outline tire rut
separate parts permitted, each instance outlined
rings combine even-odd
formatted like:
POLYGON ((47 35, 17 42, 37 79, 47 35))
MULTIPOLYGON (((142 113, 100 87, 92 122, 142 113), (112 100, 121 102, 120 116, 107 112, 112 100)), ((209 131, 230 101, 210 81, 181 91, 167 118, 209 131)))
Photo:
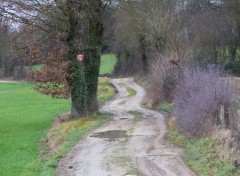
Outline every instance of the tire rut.
POLYGON ((118 94, 115 100, 110 101, 103 106, 101 109, 114 115, 111 121, 95 131, 82 140, 73 148, 71 152, 60 161, 57 170, 57 176, 124 176, 128 175, 155 176, 196 176, 185 164, 181 158, 182 151, 179 149, 171 145, 164 137, 167 131, 163 115, 155 111, 142 108, 141 103, 143 101, 146 94, 143 88, 134 82, 132 78, 126 78, 122 79, 113 79, 112 84, 116 87, 118 94), (103 138, 92 137, 97 133, 106 133, 115 131, 118 130, 128 132, 128 138, 120 137, 115 140, 107 140, 103 138), (134 116, 128 111, 136 111, 140 113, 142 117, 138 122, 134 123, 134 116), (134 97, 130 97, 126 88, 127 87, 134 89, 138 93, 134 97))

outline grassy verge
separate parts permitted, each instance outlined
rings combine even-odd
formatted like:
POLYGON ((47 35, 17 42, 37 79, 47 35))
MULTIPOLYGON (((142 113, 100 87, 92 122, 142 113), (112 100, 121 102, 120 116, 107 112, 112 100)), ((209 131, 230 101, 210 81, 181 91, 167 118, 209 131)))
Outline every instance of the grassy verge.
POLYGON ((47 143, 43 144, 41 152, 42 156, 38 158, 38 159, 27 165, 21 175, 22 176, 54 176, 55 174, 59 159, 60 159, 71 150, 74 145, 82 138, 91 131, 99 127, 108 121, 111 115, 104 113, 99 113, 91 116, 91 117, 73 121, 66 122, 58 125, 52 128, 48 134, 47 143))
POLYGON ((149 84, 147 80, 147 77, 135 77, 134 80, 135 81, 140 85, 147 90, 149 89, 149 84))
POLYGON ((98 102, 101 104, 112 98, 115 94, 115 90, 112 86, 111 87, 109 83, 110 79, 109 78, 105 78, 101 77, 100 79, 99 77, 98 93, 98 102))
POLYGON ((156 110, 167 112, 169 113, 173 111, 173 104, 169 103, 163 103, 155 105, 154 104, 153 109, 156 110))
MULTIPOLYGON (((210 137, 207 137, 199 139, 188 139, 183 136, 178 132, 175 130, 170 129, 168 134, 169 138, 178 146, 185 149, 185 153, 184 158, 186 162, 198 176, 236 176, 240 175, 240 170, 236 170, 233 166, 233 164, 227 160, 219 157, 219 152, 218 148, 220 144, 217 140, 210 137)), ((227 149, 225 148, 225 150, 229 150, 227 149)))
MULTIPOLYGON (((176 145, 181 148, 185 151, 183 156, 186 163, 197 175, 202 176, 240 176, 240 169, 236 169, 233 165, 232 158, 239 156, 239 152, 234 151, 230 146, 231 142, 227 141, 227 139, 231 141, 231 137, 226 135, 227 132, 223 131, 222 133, 219 129, 216 134, 209 135, 208 137, 200 138, 188 138, 186 137, 176 130, 175 123, 175 119, 171 117, 168 121, 168 136, 171 141, 176 145)), ((173 105, 168 103, 164 103, 150 107, 151 109, 164 111, 170 113, 173 111, 173 105)), ((138 83, 147 89, 146 79, 138 79, 138 83)), ((240 109, 240 103, 235 106, 240 109)))
POLYGON ((175 120, 172 116, 168 121, 168 136, 171 141, 177 146, 184 149, 185 152, 183 156, 186 163, 197 175, 202 176, 236 176, 240 175, 240 169, 236 169, 233 164, 234 155, 240 155, 235 152, 233 148, 230 147, 231 143, 231 134, 227 131, 216 130, 214 133, 206 137, 198 138, 188 138, 183 135, 178 131, 176 129, 175 124, 175 120))
POLYGON ((130 96, 135 96, 137 94, 136 90, 132 89, 131 87, 127 87, 127 90, 130 96))
MULTIPOLYGON (((40 157, 36 160, 26 166, 21 176, 55 176, 56 169, 59 159, 60 159, 69 152, 76 143, 90 132, 99 127, 105 123, 110 119, 111 114, 101 113, 102 112, 95 114, 91 114, 87 117, 83 119, 61 123, 53 127, 49 132, 46 139, 44 140, 40 149, 41 153, 40 157)), ((109 83, 110 79, 106 78, 100 78, 99 81, 98 99, 99 103, 103 103, 110 99, 115 95, 115 91, 113 87, 111 87, 109 83)), ((66 119, 68 119, 68 115, 66 115, 66 119)))
MULTIPOLYGON (((42 176, 54 175, 56 164, 60 157, 67 153, 76 142, 90 131, 98 127, 104 123, 109 119, 109 115, 101 113, 99 114, 94 114, 87 118, 72 122, 68 122, 55 127, 48 133, 56 116, 70 110, 70 100, 52 99, 48 96, 40 95, 33 90, 34 85, 25 83, 24 84, 0 83, 0 104, 2 108, 0 110, 0 134, 1 138, 0 143, 0 176, 13 176, 20 175, 25 176, 29 175, 34 176, 44 175, 42 176), (48 143, 40 142, 45 136, 51 136, 50 141, 57 147, 50 151, 47 146, 48 143)), ((108 83, 110 79, 100 78, 99 85, 98 99, 101 104, 114 96, 115 90, 108 83)))
POLYGON ((101 62, 100 75, 103 75, 112 73, 114 69, 114 67, 117 61, 116 55, 114 54, 103 54, 101 58, 101 62))

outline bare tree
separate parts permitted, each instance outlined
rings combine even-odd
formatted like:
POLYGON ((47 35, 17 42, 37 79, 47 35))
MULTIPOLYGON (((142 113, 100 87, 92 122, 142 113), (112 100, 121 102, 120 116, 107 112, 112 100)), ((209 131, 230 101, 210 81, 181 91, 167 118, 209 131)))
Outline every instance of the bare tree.
POLYGON ((25 0, 3 0, 0 10, 6 20, 7 19, 13 21, 19 25, 22 24, 28 25, 29 29, 28 34, 32 35, 30 47, 28 47, 29 56, 34 60, 41 60, 50 59, 52 62, 48 62, 42 70, 34 74, 35 81, 39 83, 37 89, 44 93, 59 97, 62 93, 64 96, 69 89, 72 101, 72 107, 71 116, 75 118, 83 116, 89 111, 94 111, 98 110, 97 99, 97 87, 99 70, 103 28, 102 27, 102 14, 105 6, 101 0, 95 0, 91 1, 83 0, 69 0, 65 1, 61 0, 57 1, 25 0), (41 52, 45 47, 46 50, 45 41, 50 41, 54 42, 52 47, 47 54, 49 56, 45 58, 46 54, 41 54, 41 52), (82 54, 86 57, 83 61, 79 61, 75 58, 78 54, 82 54), (41 31, 41 35, 37 34, 37 31, 41 31), (58 58, 54 60, 53 57, 58 58))

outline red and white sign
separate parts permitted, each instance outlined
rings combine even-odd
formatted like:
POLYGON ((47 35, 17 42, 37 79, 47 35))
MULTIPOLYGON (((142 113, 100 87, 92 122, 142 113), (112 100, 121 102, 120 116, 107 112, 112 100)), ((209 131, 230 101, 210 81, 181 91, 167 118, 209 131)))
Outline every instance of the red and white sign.
POLYGON ((84 60, 84 56, 82 55, 77 55, 77 60, 79 61, 83 61, 84 60))

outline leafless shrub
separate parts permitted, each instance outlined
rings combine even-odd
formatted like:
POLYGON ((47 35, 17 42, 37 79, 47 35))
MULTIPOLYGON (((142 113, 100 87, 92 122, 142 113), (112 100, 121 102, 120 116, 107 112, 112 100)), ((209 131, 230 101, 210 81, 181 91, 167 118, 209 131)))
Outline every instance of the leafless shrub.
POLYGON ((153 104, 157 103, 161 103, 165 101, 169 101, 172 100, 172 96, 175 85, 178 78, 179 71, 181 67, 180 59, 179 59, 177 54, 173 52, 169 52, 168 54, 155 54, 155 56, 152 54, 153 61, 150 65, 149 73, 148 77, 149 87, 148 95, 149 99, 151 99, 153 104))
POLYGON ((163 73, 162 73, 160 68, 158 68, 162 66, 160 64, 156 62, 155 64, 152 64, 150 71, 150 73, 148 77, 148 81, 150 86, 147 94, 149 99, 153 102, 151 103, 154 104, 158 102, 163 102, 164 100, 164 96, 163 92, 164 88, 164 78, 163 73))
POLYGON ((177 127, 184 133, 191 136, 200 136, 210 132, 213 126, 216 122, 216 117, 218 113, 221 106, 227 107, 231 107, 233 105, 235 96, 234 97, 235 92, 231 85, 227 82, 220 81, 220 72, 216 70, 202 70, 198 68, 193 69, 187 69, 183 72, 182 79, 178 83, 175 90, 174 100, 176 117, 177 117, 176 122, 177 127))

